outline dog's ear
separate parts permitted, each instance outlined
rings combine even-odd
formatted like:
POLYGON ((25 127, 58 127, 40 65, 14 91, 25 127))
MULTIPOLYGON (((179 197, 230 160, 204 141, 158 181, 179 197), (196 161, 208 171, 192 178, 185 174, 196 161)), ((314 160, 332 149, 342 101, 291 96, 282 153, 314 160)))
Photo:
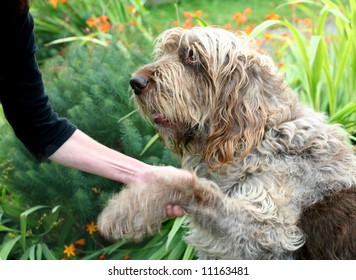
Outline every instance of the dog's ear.
POLYGON ((210 131, 208 140, 205 160, 208 166, 213 169, 217 168, 237 157, 243 159, 262 140, 269 113, 268 103, 264 87, 267 82, 269 69, 265 69, 261 62, 249 57, 239 57, 235 62, 235 64, 231 72, 220 76, 217 84, 221 85, 217 89, 214 107, 210 120, 210 131))

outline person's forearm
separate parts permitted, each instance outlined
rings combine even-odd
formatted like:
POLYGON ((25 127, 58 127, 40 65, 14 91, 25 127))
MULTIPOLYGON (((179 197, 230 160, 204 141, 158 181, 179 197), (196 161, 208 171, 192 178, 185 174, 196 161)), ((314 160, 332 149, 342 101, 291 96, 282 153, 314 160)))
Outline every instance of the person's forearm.
MULTIPOLYGON (((136 186, 142 185, 159 184, 161 179, 173 177, 177 180, 181 180, 184 184, 190 185, 193 177, 191 173, 187 171, 168 166, 152 166, 108 148, 94 140, 79 130, 76 130, 74 133, 49 159, 65 166, 73 168, 127 184, 132 183, 136 186)), ((184 215, 184 211, 179 205, 165 204, 167 216, 171 218, 184 215)), ((170 184, 165 185, 161 183, 161 188, 169 188, 170 184)))
POLYGON ((72 136, 52 155, 49 158, 49 159, 66 166, 104 177, 127 184, 135 177, 137 173, 149 167, 149 165, 127 156, 102 145, 79 130, 76 130, 72 136))

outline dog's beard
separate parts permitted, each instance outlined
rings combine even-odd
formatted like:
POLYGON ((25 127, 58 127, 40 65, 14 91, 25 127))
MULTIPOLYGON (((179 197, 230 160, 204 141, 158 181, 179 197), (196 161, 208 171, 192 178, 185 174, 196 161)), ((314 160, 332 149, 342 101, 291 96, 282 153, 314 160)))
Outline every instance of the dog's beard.
POLYGON ((176 124, 171 124, 169 127, 157 126, 157 130, 161 138, 167 147, 175 153, 182 156, 184 150, 190 153, 195 154, 195 147, 196 143, 201 143, 201 147, 203 147, 203 143, 198 140, 199 136, 199 132, 196 127, 192 126, 188 123, 182 123, 178 125, 176 124))
POLYGON ((154 126, 164 143, 174 152, 180 155, 184 149, 187 150, 191 142, 196 142, 199 137, 199 132, 198 125, 191 122, 189 118, 185 117, 179 118, 181 114, 177 112, 172 112, 166 113, 163 108, 149 108, 145 107, 141 100, 138 104, 141 112, 154 126))

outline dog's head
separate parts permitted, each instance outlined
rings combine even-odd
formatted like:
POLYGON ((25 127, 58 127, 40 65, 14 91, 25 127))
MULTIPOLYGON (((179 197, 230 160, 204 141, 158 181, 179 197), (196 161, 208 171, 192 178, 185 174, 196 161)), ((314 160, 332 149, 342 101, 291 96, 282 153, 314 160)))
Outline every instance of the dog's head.
POLYGON ((135 100, 141 112, 155 123, 160 134, 167 145, 177 152, 185 150, 194 155, 204 156, 209 167, 217 167, 236 158, 242 158, 262 140, 267 123, 271 122, 271 117, 287 103, 286 98, 281 98, 286 88, 282 78, 276 74, 274 65, 269 57, 258 52, 248 37, 242 34, 238 35, 219 28, 196 27, 192 29, 174 28, 164 32, 157 38, 155 50, 155 61, 139 69, 133 76, 130 83, 135 93, 135 100))

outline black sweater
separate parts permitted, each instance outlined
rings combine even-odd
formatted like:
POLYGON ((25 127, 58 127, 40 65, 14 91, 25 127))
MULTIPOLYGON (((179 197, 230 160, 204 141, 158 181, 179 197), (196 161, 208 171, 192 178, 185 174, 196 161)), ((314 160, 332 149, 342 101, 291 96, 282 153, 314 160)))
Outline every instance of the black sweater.
MULTIPOLYGON (((41 160, 46 158, 53 154, 75 131, 77 128, 64 118, 59 118, 57 114, 54 112, 44 91, 41 74, 35 58, 36 45, 33 30, 34 25, 32 16, 28 13, 20 15, 15 13, 11 5, 3 4, 3 0, 1 0, 0 11, 0 98, 6 118, 12 127, 16 135, 33 154, 37 158, 41 160)), ((6 4, 10 2, 5 0, 6 4)))

